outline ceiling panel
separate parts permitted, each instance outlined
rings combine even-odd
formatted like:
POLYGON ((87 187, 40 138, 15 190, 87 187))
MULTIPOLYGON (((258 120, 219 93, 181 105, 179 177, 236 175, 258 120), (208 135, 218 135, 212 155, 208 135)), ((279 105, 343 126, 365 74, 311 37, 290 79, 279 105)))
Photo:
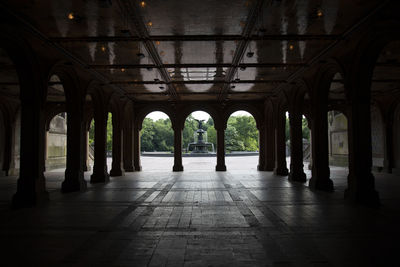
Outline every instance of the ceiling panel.
POLYGON ((236 35, 240 35, 246 20, 250 8, 255 1, 233 0, 218 0, 220 1, 206 0, 201 1, 195 0, 188 0, 184 1, 174 0, 148 0, 143 7, 140 5, 141 1, 135 1, 139 8, 150 35, 219 35, 223 34, 236 35))

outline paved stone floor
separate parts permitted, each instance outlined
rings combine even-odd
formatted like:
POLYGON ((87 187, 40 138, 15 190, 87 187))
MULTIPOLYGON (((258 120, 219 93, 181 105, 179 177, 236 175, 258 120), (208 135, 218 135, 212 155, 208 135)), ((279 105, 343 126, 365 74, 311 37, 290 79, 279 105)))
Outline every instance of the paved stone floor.
MULTIPOLYGON (((63 194, 59 190, 63 174, 59 171, 46 173, 47 185, 51 201, 43 207, 13 211, 9 208, 9 200, 15 189, 16 177, 0 177, 0 236, 1 266, 399 266, 398 253, 400 213, 400 176, 376 174, 376 183, 382 199, 382 207, 378 209, 354 206, 342 201, 346 180, 346 169, 332 168, 332 175, 336 188, 335 193, 313 192, 303 184, 287 182, 287 177, 278 177, 269 172, 257 172, 255 168, 257 162, 256 157, 238 158, 227 158, 228 172, 214 172, 215 158, 195 158, 200 163, 196 166, 195 159, 184 159, 185 172, 175 173, 168 171, 172 165, 172 159, 143 158, 143 172, 130 173, 123 177, 116 177, 106 184, 89 185, 87 192, 63 194)), ((91 173, 86 173, 87 180, 91 173)))

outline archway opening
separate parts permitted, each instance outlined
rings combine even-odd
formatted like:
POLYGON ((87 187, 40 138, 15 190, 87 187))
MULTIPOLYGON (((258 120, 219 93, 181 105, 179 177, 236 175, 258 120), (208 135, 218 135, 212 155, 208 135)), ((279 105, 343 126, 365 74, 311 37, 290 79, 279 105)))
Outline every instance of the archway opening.
POLYGON ((371 108, 371 131, 372 167, 373 171, 394 172, 398 173, 399 164, 398 153, 399 147, 398 145, 399 133, 396 129, 398 126, 395 121, 398 120, 398 105, 400 97, 399 91, 400 83, 398 78, 400 74, 399 68, 396 67, 400 61, 400 53, 398 49, 400 41, 391 41, 383 47, 375 63, 371 79, 371 108))
POLYGON ((248 111, 240 110, 231 114, 227 122, 227 126, 225 132, 226 165, 228 170, 257 170, 259 151, 259 132, 254 117, 248 111))
POLYGON ((106 134, 106 150, 107 168, 108 172, 110 171, 112 167, 112 163, 113 141, 113 135, 112 116, 113 116, 111 112, 109 112, 107 113, 106 134))
POLYGON ((155 111, 150 113, 144 118, 140 134, 141 162, 143 171, 171 171, 174 161, 174 132, 172 126, 171 120, 166 113, 159 111, 155 111))
POLYGON ((345 109, 346 94, 342 75, 339 73, 334 74, 330 83, 328 95, 328 110, 327 114, 328 128, 328 147, 329 159, 330 177, 335 185, 336 186, 344 185, 347 183, 346 179, 348 172, 349 149, 348 146, 348 122, 347 117, 341 110, 345 109))
MULTIPOLYGON (((47 92, 45 109, 46 113, 46 130, 44 138, 45 150, 45 155, 44 159, 46 174, 46 184, 53 187, 54 182, 62 182, 64 173, 66 168, 67 154, 67 121, 68 117, 66 111, 66 101, 64 87, 60 78, 56 75, 52 75, 49 79, 47 92)), ((57 186, 58 189, 61 186, 57 186)))
POLYGON ((64 172, 66 167, 67 145, 67 114, 65 111, 54 116, 50 121, 49 126, 46 133, 46 148, 45 166, 47 172, 64 172))
POLYGON ((216 130, 214 127, 214 122, 211 116, 207 112, 201 111, 194 111, 186 118, 182 135, 183 157, 183 163, 185 170, 206 171, 214 170, 216 162, 216 155, 217 137, 216 130))

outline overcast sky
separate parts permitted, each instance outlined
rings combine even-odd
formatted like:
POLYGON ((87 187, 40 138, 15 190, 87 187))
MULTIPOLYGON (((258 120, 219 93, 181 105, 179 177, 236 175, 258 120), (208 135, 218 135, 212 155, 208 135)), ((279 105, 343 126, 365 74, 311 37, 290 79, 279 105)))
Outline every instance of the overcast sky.
MULTIPOLYGON (((146 118, 150 118, 154 120, 163 119, 165 119, 169 117, 164 113, 162 112, 156 111, 147 115, 146 118)), ((206 120, 206 122, 209 118, 210 117, 208 113, 201 111, 196 111, 192 113, 192 116, 196 119, 202 120, 206 120)), ((249 113, 245 111, 236 111, 238 112, 234 112, 232 115, 236 116, 239 115, 244 115, 251 116, 250 113, 249 113)))

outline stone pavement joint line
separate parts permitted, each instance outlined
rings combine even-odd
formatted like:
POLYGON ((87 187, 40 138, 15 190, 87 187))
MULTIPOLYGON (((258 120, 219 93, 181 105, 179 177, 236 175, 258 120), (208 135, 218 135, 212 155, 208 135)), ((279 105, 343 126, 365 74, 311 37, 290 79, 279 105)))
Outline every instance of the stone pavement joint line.
POLYGON ((11 211, 6 204, 15 186, 16 179, 8 181, 7 186, 1 188, 1 213, 4 220, 0 221, 1 248, 6 261, 16 263, 13 265, 60 266, 355 266, 373 266, 386 261, 389 255, 396 255, 392 243, 400 237, 397 225, 400 218, 399 195, 392 192, 397 176, 377 174, 377 187, 381 194, 384 206, 379 210, 351 205, 343 201, 343 191, 346 186, 346 170, 333 170, 334 183, 337 189, 334 193, 313 192, 304 184, 290 183, 286 177, 275 176, 270 172, 245 171, 229 171, 224 173, 191 171, 182 173, 146 171, 126 174, 122 177, 115 177, 107 184, 91 186, 86 192, 63 194, 58 189, 63 177, 62 173, 46 173, 47 185, 51 200, 48 205, 32 209, 11 211), (25 251, 24 257, 19 256, 21 251, 25 251))

